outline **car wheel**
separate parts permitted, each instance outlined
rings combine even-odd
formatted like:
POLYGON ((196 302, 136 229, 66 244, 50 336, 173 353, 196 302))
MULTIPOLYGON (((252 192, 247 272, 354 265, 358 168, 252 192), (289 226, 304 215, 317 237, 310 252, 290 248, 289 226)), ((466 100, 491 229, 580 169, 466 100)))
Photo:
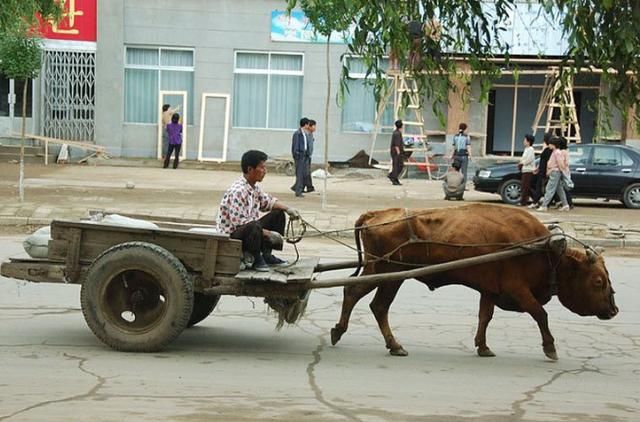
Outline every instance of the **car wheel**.
POLYGON ((503 202, 511 205, 515 205, 519 203, 521 198, 521 184, 520 180, 514 179, 505 181, 501 186, 499 192, 503 202))
POLYGON ((640 209, 640 183, 635 183, 630 185, 624 190, 623 197, 623 202, 626 207, 634 209, 640 209))

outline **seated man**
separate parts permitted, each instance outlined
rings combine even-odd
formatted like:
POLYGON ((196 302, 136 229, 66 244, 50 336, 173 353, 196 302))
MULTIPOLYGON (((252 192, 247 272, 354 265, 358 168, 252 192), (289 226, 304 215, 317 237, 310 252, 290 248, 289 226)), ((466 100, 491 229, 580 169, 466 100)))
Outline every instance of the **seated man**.
POLYGON ((279 265, 287 262, 272 255, 272 249, 282 250, 285 224, 285 211, 292 220, 300 217, 298 211, 285 205, 274 197, 264 192, 256 183, 263 180, 266 174, 265 163, 268 157, 263 151, 251 150, 244 153, 241 159, 241 167, 244 175, 231 185, 222 197, 217 216, 217 224, 220 231, 229 234, 231 238, 242 240, 242 249, 254 256, 253 269, 257 271, 269 271, 268 265, 279 265), (260 218, 258 212, 268 212, 260 218))
POLYGON ((461 165, 458 160, 454 160, 448 172, 444 175, 443 182, 443 188, 445 196, 444 199, 449 201, 452 197, 463 201, 463 195, 465 190, 465 186, 464 175, 460 171, 461 165))

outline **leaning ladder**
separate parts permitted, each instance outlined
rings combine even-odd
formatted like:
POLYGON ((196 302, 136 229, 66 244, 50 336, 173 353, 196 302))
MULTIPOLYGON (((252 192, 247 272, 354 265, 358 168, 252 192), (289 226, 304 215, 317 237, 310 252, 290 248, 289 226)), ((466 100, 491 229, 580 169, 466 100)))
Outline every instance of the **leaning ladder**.
POLYGON ((551 73, 546 76, 544 85, 537 111, 532 126, 533 134, 539 129, 544 129, 545 133, 551 131, 564 137, 570 142, 581 143, 581 135, 573 91, 573 75, 569 76, 563 88, 557 68, 552 68, 551 73), (540 121, 546 109, 546 121, 544 125, 540 125, 540 121))
MULTIPOLYGON (((397 70, 387 70, 387 76, 391 78, 391 84, 385 93, 377 108, 369 157, 369 165, 375 153, 388 152, 388 149, 376 149, 377 136, 381 129, 395 129, 395 125, 387 126, 382 125, 382 118, 389 102, 393 101, 394 121, 400 119, 403 114, 408 118, 403 120, 405 137, 411 137, 419 141, 418 147, 405 148, 405 151, 419 152, 424 155, 425 163, 413 162, 406 162, 405 165, 425 166, 431 180, 431 167, 429 163, 427 139, 424 128, 421 97, 418 91, 417 82, 408 73, 397 70), (406 98, 406 111, 402 106, 406 98)), ((381 162, 381 166, 389 166, 391 162, 381 162)))

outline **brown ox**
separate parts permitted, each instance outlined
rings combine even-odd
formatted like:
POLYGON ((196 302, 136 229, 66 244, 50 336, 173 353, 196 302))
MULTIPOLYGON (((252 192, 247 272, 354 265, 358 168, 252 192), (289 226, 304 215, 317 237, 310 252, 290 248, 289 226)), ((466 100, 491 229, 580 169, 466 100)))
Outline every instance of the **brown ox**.
MULTIPOLYGON (((486 343, 486 330, 496 306, 505 310, 529 313, 538 324, 542 337, 543 351, 548 358, 557 360, 553 337, 548 326, 547 314, 543 307, 555 293, 563 305, 576 314, 607 319, 614 317, 618 311, 614 301, 614 294, 603 258, 590 250, 568 249, 560 257, 548 251, 538 251, 530 254, 418 278, 431 289, 453 284, 464 285, 480 292, 479 321, 475 340, 478 356, 495 356, 486 343)), ((497 251, 509 245, 545 238, 551 234, 541 222, 524 210, 501 206, 475 204, 461 207, 426 210, 389 209, 364 213, 356 223, 356 241, 360 250, 359 233, 362 239, 365 264, 362 275, 391 272, 411 269, 418 265, 435 264, 497 251), (389 257, 387 261, 376 257, 389 257)), ((374 284, 358 284, 345 287, 341 318, 331 332, 332 344, 336 344, 346 331, 352 309, 363 296, 378 288, 370 307, 378 323, 387 347, 392 355, 407 356, 406 352, 393 336, 388 321, 388 310, 404 280, 374 284)))

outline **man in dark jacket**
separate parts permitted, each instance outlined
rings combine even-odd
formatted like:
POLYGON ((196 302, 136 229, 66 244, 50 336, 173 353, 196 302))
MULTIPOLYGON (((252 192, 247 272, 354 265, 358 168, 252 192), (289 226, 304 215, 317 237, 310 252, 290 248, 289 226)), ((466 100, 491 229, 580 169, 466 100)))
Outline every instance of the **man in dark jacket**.
POLYGON ((544 134, 543 143, 544 148, 540 154, 537 168, 533 171, 536 176, 536 180, 535 187, 531 195, 533 203, 528 207, 532 208, 536 208, 541 198, 543 197, 547 179, 546 175, 547 169, 547 163, 552 152, 549 146, 549 142, 553 135, 550 131, 544 134))
POLYGON ((303 197, 303 190, 304 188, 306 175, 308 170, 307 163, 308 153, 309 149, 308 132, 309 118, 303 117, 300 121, 300 128, 292 135, 292 154, 295 164, 296 180, 293 188, 296 197, 303 197))
POLYGON ((393 185, 401 185, 401 184, 398 178, 404 166, 404 149, 402 131, 403 124, 402 120, 397 120, 395 123, 396 130, 392 133, 390 148, 390 152, 392 164, 392 171, 388 175, 389 180, 391 181, 393 185))

